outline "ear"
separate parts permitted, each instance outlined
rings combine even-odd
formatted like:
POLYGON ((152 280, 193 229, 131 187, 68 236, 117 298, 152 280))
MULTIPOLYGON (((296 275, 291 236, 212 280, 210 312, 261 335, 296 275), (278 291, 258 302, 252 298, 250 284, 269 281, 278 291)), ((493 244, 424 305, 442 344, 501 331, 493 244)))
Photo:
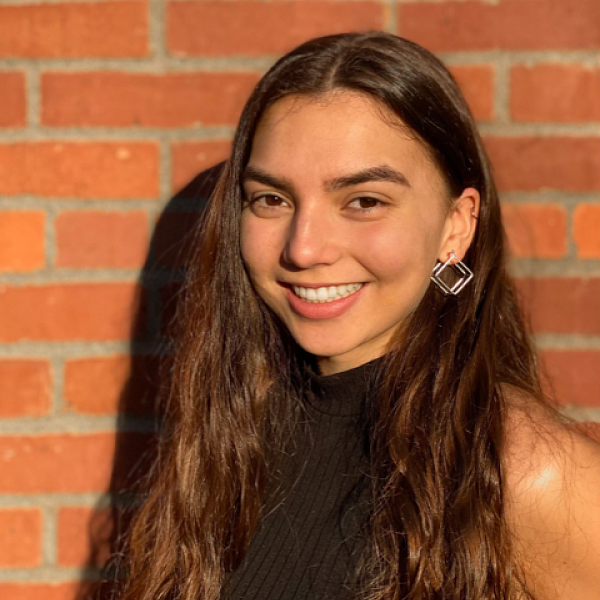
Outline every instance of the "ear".
POLYGON ((451 251, 454 251, 459 261, 463 259, 472 241, 477 227, 480 205, 480 194, 475 188, 466 188, 462 193, 460 197, 455 200, 451 209, 446 219, 440 252, 438 257, 441 262, 445 262, 449 258, 451 251))

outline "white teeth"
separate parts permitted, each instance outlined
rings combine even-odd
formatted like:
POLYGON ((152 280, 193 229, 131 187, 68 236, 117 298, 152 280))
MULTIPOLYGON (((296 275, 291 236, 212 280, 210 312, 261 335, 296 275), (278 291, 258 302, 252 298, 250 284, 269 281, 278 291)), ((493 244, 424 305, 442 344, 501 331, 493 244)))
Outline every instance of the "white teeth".
POLYGON ((348 296, 358 291, 364 284, 360 283, 351 284, 316 288, 307 288, 299 286, 291 286, 295 294, 310 303, 320 303, 331 302, 348 296))

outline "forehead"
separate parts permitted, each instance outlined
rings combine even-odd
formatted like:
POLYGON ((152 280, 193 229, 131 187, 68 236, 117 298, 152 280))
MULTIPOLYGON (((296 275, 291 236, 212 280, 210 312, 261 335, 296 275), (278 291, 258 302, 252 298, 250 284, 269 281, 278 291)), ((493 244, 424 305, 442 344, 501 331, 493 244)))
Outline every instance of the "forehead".
POLYGON ((315 97, 293 96, 283 98, 269 108, 259 123, 254 139, 249 163, 274 173, 305 179, 316 175, 323 180, 351 171, 387 164, 396 168, 414 179, 441 180, 438 172, 423 144, 404 123, 383 104, 362 94, 344 90, 336 90, 328 94, 315 97))

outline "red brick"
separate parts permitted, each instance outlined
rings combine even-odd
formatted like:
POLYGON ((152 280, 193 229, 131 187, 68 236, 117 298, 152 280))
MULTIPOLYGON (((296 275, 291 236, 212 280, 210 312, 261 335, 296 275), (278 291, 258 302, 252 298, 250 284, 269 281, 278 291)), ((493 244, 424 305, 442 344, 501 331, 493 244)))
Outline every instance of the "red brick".
POLYGON ((47 493, 77 493, 117 491, 135 482, 141 475, 140 468, 148 468, 142 460, 151 447, 152 436, 137 433, 117 434, 110 432, 85 434, 68 434, 13 436, 0 436, 0 493, 20 493, 24 494, 47 493))
POLYGON ((81 507, 69 506, 60 509, 58 515, 58 537, 57 562, 60 567, 103 567, 111 555, 111 539, 113 532, 113 526, 110 509, 94 509, 90 507, 81 507))
POLYGON ((511 69, 511 90, 510 107, 512 119, 516 121, 543 122, 583 122, 600 120, 600 69, 574 64, 544 64, 529 67, 520 64, 511 69))
POLYGON ((600 121, 600 69, 574 64, 544 64, 531 67, 517 65, 511 69, 511 88, 510 109, 513 120, 520 121, 542 122, 547 121, 570 122, 600 121))
POLYGON ((561 404, 588 407, 600 407, 600 350, 546 350, 541 353, 542 362, 551 381, 552 387, 557 399, 561 404))
MULTIPOLYGON (((0 112, 0 127, 23 127, 26 123, 26 103, 25 78, 22 73, 14 72, 0 72, 0 98, 2 98, 2 109, 0 112)), ((0 16, 2 9, 0 6, 0 16)))
POLYGON ((398 33, 436 52, 470 50, 490 50, 494 49, 515 50, 540 49, 583 49, 600 47, 600 3, 596 0, 504 0, 494 4, 480 1, 468 0, 437 3, 414 3, 399 4, 397 26, 398 33))
POLYGON ((108 2, 60 2, 46 5, 36 4, 22 6, 14 5, 0 6, 0 57, 51 58, 118 57, 148 55, 147 3, 142 1, 112 1, 108 2))
POLYGON ((15 508, 13 509, 0 509, 0 567, 6 568, 31 567, 39 566, 41 561, 42 523, 41 513, 38 509, 30 508, 15 508))
POLYGON ((201 125, 235 125, 247 99, 259 79, 258 73, 220 73, 214 72, 174 73, 159 75, 150 74, 105 72, 107 73, 49 73, 42 76, 42 123, 53 126, 179 127, 201 125))
POLYGON ((0 363, 0 417, 37 416, 47 413, 51 405, 51 375, 49 362, 45 360, 3 359, 0 363))
POLYGON ((171 163, 172 167, 171 186, 173 193, 177 192, 192 180, 195 176, 209 168, 227 159, 229 155, 231 147, 231 140, 216 140, 212 141, 182 142, 172 144, 171 149, 171 163))
POLYGON ((149 241, 148 216, 142 211, 119 212, 81 211, 62 212, 55 221, 57 252, 56 265, 60 267, 121 268, 136 268, 143 265, 147 254, 149 241))
POLYGON ((15 582, 2 582, 0 585, 0 599, 5 600, 88 600, 93 600, 79 593, 82 584, 80 582, 58 583, 59 584, 43 583, 15 582))
POLYGON ((575 243, 577 247, 577 255, 581 258, 600 258, 600 204, 581 204, 576 207, 573 214, 573 235, 575 243))
POLYGON ((567 215, 564 207, 557 204, 539 204, 503 203, 502 208, 502 214, 512 254, 517 257, 558 258, 563 257, 567 251, 567 215))
POLYGON ((167 43, 169 51, 176 56, 201 55, 206 56, 237 55, 252 56, 264 54, 281 54, 312 37, 355 30, 371 30, 382 29, 385 24, 385 9, 382 3, 373 1, 359 2, 297 0, 282 2, 261 2, 257 0, 227 1, 182 1, 167 3, 167 43))
POLYGON ((449 69, 460 86, 467 101, 476 120, 483 121, 491 121, 494 117, 494 71, 492 66, 488 65, 468 65, 463 66, 454 66, 449 69))
POLYGON ((517 281, 518 288, 523 296, 523 302, 526 312, 530 315, 533 330, 538 333, 566 333, 600 335, 600 278, 574 278, 546 278, 522 279, 517 281))
POLYGON ((0 271, 23 272, 31 272, 43 267, 45 262, 45 214, 40 211, 5 211, 0 214, 0 271))
POLYGON ((99 340, 126 340, 130 338, 133 319, 139 300, 139 287, 132 283, 74 283, 74 284, 13 287, 5 286, 0 288, 0 341, 11 342, 25 340, 47 341, 99 340))
POLYGON ((78 413, 91 414, 115 414, 119 412, 130 414, 152 414, 158 382, 157 374, 158 370, 157 360, 147 356, 115 355, 114 356, 81 358, 68 360, 65 365, 64 396, 68 409, 78 413))
POLYGON ((551 189, 577 192, 600 191, 600 138, 572 137, 499 137, 486 139, 485 144, 495 169, 497 183, 501 191, 511 190, 532 191, 551 189))
POLYGON ((159 194, 159 156, 157 143, 149 142, 21 142, 0 144, 0 195, 34 194, 46 197, 91 198, 112 198, 116 199, 139 198, 156 198, 159 194))

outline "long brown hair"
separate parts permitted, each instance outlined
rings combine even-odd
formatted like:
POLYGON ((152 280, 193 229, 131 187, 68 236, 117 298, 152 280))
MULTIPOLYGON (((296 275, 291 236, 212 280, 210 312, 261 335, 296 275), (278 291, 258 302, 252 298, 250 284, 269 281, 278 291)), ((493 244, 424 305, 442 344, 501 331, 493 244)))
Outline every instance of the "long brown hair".
POLYGON ((414 43, 382 32, 328 36, 307 42, 279 60, 262 79, 248 101, 236 132, 232 152, 212 197, 189 268, 184 303, 177 317, 176 349, 168 393, 168 415, 159 458, 146 500, 134 523, 127 547, 127 575, 122 600, 215 600, 227 576, 242 560, 261 515, 271 450, 281 443, 286 424, 294 422, 303 355, 253 290, 240 255, 241 174, 247 162, 258 123, 267 108, 287 95, 322 95, 339 88, 362 93, 390 109, 421 141, 444 178, 449 198, 457 198, 466 187, 474 187, 482 194, 477 232, 464 261, 476 275, 458 297, 444 296, 430 288, 383 360, 381 389, 373 406, 370 431, 372 499, 367 547, 358 576, 361 597, 370 599, 512 599, 519 580, 504 515, 502 465, 503 435, 507 408, 503 390, 512 385, 536 399, 541 396, 534 358, 506 270, 504 236, 497 193, 487 158, 469 110, 453 78, 436 57, 414 43))

